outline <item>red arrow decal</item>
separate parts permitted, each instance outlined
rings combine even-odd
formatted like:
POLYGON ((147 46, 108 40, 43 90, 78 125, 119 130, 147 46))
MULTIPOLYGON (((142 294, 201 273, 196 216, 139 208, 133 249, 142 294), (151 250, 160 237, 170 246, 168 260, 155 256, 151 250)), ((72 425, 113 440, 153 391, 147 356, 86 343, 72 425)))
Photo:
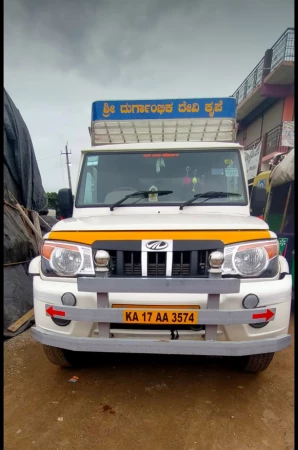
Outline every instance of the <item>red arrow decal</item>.
POLYGON ((252 317, 254 319, 260 319, 264 318, 266 322, 267 321, 268 321, 276 314, 269 309, 267 309, 265 313, 263 313, 253 314, 252 317))
POLYGON ((65 316, 65 312, 64 311, 56 310, 51 306, 50 307, 46 309, 46 313, 52 317, 55 315, 56 316, 65 316))

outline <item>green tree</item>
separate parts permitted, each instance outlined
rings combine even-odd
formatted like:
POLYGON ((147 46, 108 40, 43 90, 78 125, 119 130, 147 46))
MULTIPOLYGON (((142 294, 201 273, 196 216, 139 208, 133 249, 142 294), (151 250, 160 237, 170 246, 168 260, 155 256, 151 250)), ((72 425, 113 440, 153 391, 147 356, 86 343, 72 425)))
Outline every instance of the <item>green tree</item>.
POLYGON ((48 206, 49 209, 53 209, 57 211, 58 205, 58 194, 55 192, 47 192, 48 206))

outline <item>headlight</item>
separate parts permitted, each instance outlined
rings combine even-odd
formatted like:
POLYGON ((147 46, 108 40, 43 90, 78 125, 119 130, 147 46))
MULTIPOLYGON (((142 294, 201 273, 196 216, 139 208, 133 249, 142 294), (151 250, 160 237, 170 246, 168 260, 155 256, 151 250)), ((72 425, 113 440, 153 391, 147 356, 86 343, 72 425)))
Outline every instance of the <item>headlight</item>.
POLYGON ((239 275, 243 277, 257 277, 261 275, 264 277, 274 277, 278 271, 278 261, 279 245, 277 240, 273 240, 269 241, 261 241, 235 245, 225 247, 224 256, 223 275, 239 275))
POLYGON ((89 247, 73 244, 68 244, 60 242, 45 241, 45 242, 42 248, 42 272, 47 276, 57 275, 66 277, 75 276, 79 274, 84 275, 94 275, 94 270, 92 258, 92 252, 91 247, 89 247))

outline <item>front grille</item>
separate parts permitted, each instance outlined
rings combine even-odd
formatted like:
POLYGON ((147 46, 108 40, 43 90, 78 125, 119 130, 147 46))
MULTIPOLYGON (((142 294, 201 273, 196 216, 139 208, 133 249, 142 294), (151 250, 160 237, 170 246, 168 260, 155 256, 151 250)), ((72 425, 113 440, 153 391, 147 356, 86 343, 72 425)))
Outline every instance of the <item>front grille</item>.
POLYGON ((209 268, 208 262, 209 256, 212 252, 213 251, 204 251, 206 250, 198 252, 198 275, 201 276, 208 276, 208 272, 209 268))
POLYGON ((140 276, 142 275, 141 262, 141 252, 123 252, 124 254, 124 259, 123 257, 124 263, 124 275, 127 276, 140 276))
POLYGON ((167 253, 165 252, 148 252, 147 274, 149 277, 160 276, 158 277, 166 276, 166 261, 167 253))
MULTIPOLYGON (((174 251, 171 272, 172 277, 208 277, 208 257, 212 250, 199 250, 197 251, 174 251)), ((142 253, 139 251, 119 251, 111 250, 109 252, 111 256, 110 276, 138 277, 142 277, 142 253)), ((147 277, 165 277, 167 274, 167 259, 170 255, 166 252, 147 252, 147 277)))
POLYGON ((180 252, 173 252, 173 257, 172 276, 174 277, 178 277, 189 276, 191 272, 190 267, 191 267, 190 262, 191 252, 189 251, 182 252, 184 251, 180 252))
POLYGON ((202 250, 204 251, 181 251, 173 252, 173 257, 172 276, 175 277, 200 276, 203 277, 208 275, 208 258, 211 251, 202 250))

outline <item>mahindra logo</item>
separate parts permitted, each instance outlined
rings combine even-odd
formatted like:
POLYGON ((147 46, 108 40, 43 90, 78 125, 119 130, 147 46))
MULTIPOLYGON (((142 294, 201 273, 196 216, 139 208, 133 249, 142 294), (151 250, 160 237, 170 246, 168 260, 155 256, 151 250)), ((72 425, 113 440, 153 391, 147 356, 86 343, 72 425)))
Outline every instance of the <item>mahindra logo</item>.
POLYGON ((162 250, 168 247, 168 243, 163 241, 151 241, 146 244, 146 247, 151 250, 155 250, 157 251, 162 250))

